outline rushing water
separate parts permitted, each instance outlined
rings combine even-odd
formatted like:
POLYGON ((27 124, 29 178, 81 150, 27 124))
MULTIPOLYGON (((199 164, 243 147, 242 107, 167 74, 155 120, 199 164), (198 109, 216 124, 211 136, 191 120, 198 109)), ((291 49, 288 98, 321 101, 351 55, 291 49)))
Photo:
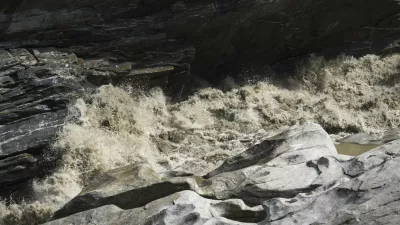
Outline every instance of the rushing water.
MULTIPOLYGON (((64 151, 60 166, 47 178, 32 182, 34 200, 9 204, 0 203, 0 224, 36 224, 45 220, 56 210, 80 192, 82 186, 94 176, 108 170, 137 162, 147 161, 157 170, 182 170, 202 175, 221 164, 227 157, 237 154, 265 138, 289 126, 305 121, 313 121, 320 124, 330 133, 363 131, 379 135, 386 130, 397 127, 400 123, 400 85, 397 79, 400 71, 400 55, 394 55, 384 58, 371 55, 362 58, 342 57, 328 62, 321 59, 315 58, 301 68, 293 79, 297 85, 293 86, 289 81, 285 87, 274 85, 265 80, 225 92, 214 88, 203 88, 183 102, 170 104, 161 90, 157 88, 146 94, 137 94, 126 88, 115 87, 111 85, 102 86, 95 95, 82 97, 70 106, 70 116, 51 151, 64 151)), ((357 149, 347 154, 358 154, 357 149)), ((343 146, 338 146, 340 152, 343 146)))

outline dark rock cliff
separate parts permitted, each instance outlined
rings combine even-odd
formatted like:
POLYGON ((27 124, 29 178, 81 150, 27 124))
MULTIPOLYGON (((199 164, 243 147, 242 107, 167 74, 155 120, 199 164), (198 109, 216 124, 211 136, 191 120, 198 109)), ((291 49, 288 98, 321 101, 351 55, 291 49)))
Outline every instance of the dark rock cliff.
POLYGON ((130 62, 133 68, 142 68, 158 66, 173 65, 180 77, 169 82, 179 85, 175 89, 179 89, 192 64, 192 70, 204 76, 215 76, 216 71, 233 67, 238 62, 260 61, 264 63, 274 63, 313 52, 321 52, 327 54, 347 53, 352 54, 383 53, 397 49, 400 4, 396 0, 369 1, 341 0, 336 1, 326 0, 302 0, 298 1, 288 0, 169 0, 165 1, 145 0, 95 0, 62 0, 58 1, 44 0, 3 0, 0 6, 0 38, 2 48, 20 48, 56 47, 84 58, 105 58, 119 62, 130 62))

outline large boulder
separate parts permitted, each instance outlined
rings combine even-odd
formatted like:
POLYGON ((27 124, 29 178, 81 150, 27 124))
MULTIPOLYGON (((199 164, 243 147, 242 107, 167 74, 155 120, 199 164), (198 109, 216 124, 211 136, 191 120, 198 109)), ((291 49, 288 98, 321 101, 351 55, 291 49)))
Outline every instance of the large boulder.
POLYGON ((300 125, 296 125, 285 131, 275 136, 271 137, 252 147, 240 154, 228 159, 218 168, 210 172, 206 177, 210 177, 222 173, 242 169, 257 164, 265 164, 271 166, 297 164, 322 157, 323 156, 336 156, 337 154, 334 144, 327 133, 320 125, 312 123, 307 123, 300 125))
POLYGON ((343 176, 343 170, 335 156, 337 156, 334 146, 328 135, 319 125, 311 123, 295 126, 271 139, 279 140, 280 145, 270 144, 257 145, 257 151, 253 151, 254 147, 246 151, 249 157, 236 161, 238 167, 217 174, 207 179, 180 172, 157 173, 147 164, 136 164, 112 170, 96 178, 85 187, 83 191, 55 214, 56 218, 105 205, 112 204, 124 209, 139 207, 157 199, 182 190, 192 190, 201 195, 216 199, 227 199, 237 196, 241 198, 247 203, 258 204, 264 199, 274 197, 293 197, 298 193, 312 190, 319 186, 328 184, 343 176), (249 162, 249 158, 254 159, 249 162))

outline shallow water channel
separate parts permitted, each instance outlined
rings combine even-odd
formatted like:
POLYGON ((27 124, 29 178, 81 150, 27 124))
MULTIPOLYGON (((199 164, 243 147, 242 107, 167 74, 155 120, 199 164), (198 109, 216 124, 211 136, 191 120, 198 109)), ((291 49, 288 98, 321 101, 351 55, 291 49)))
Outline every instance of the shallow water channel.
POLYGON ((372 144, 364 144, 346 143, 342 143, 335 145, 338 153, 340 154, 353 156, 357 156, 362 154, 379 146, 380 145, 372 144))

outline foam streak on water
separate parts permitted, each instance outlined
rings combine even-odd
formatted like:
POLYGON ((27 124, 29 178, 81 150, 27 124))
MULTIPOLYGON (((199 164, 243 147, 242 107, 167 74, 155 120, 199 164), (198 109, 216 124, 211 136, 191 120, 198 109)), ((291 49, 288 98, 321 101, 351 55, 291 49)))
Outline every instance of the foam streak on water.
POLYGON ((94 176, 108 170, 141 161, 147 161, 158 170, 182 170, 199 174, 204 174, 221 164, 223 160, 244 150, 255 143, 285 127, 305 121, 313 121, 319 123, 330 133, 362 131, 379 134, 389 129, 398 128, 400 123, 400 85, 399 81, 400 63, 400 55, 393 55, 382 59, 376 56, 369 55, 359 59, 344 56, 330 62, 315 57, 302 67, 295 78, 296 85, 286 89, 263 81, 226 92, 211 88, 202 89, 184 102, 169 104, 161 90, 155 89, 145 95, 134 94, 117 87, 107 85, 100 88, 97 94, 77 100, 70 108, 70 119, 54 145, 54 150, 65 151, 60 167, 50 176, 33 184, 36 201, 8 205, 0 204, 0 224, 34 224, 47 218, 80 191, 82 186, 94 176))

